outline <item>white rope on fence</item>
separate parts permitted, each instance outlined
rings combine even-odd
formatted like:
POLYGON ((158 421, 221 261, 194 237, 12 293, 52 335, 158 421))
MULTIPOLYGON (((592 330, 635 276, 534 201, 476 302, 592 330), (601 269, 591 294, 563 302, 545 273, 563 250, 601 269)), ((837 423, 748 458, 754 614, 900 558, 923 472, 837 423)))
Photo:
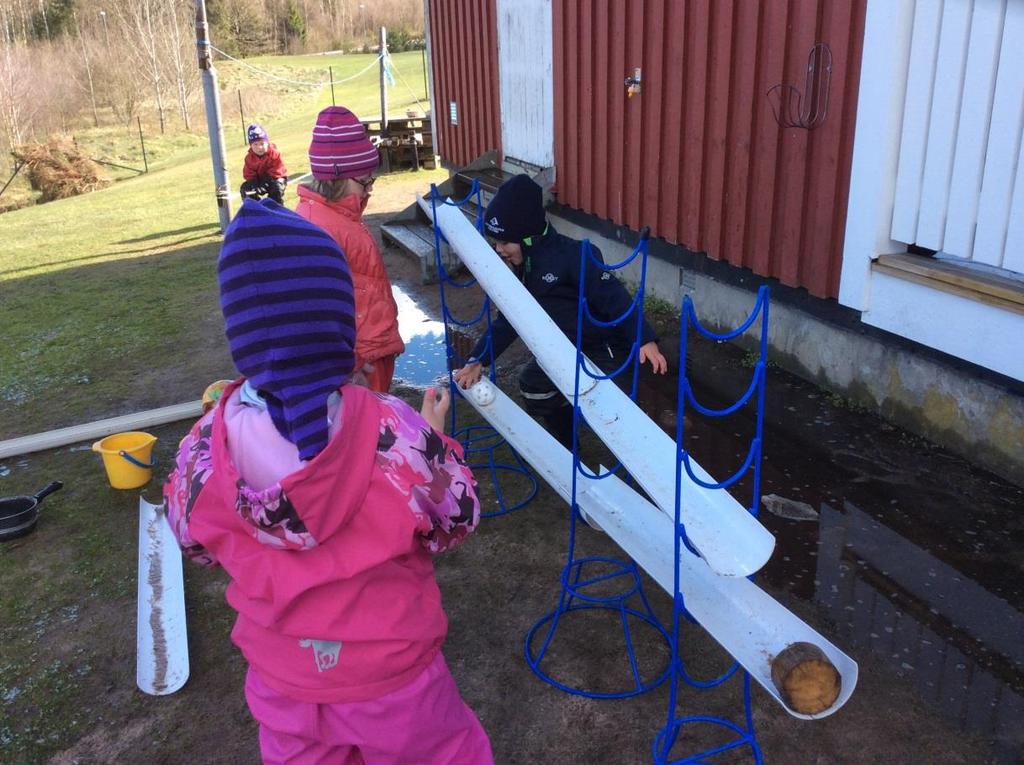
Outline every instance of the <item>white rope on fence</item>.
MULTIPOLYGON (((221 56, 265 77, 286 83, 300 85, 310 87, 320 87, 331 84, 331 80, 327 79, 317 82, 310 82, 291 79, 279 76, 267 71, 251 65, 239 59, 232 56, 210 44, 211 49, 221 56)), ((364 74, 376 65, 382 56, 378 55, 368 65, 358 72, 350 77, 339 80, 333 80, 334 84, 341 84, 352 80, 364 74)))
POLYGON ((412 96, 418 107, 423 111, 428 111, 423 108, 423 104, 419 99, 416 93, 402 75, 399 69, 392 62, 390 54, 388 54, 388 62, 390 70, 395 73, 412 96))

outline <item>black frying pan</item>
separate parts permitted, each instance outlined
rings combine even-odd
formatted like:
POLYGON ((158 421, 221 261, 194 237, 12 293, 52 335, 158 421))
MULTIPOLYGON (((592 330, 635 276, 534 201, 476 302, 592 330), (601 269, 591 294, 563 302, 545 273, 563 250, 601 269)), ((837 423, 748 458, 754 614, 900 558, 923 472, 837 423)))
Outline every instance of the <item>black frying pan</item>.
POLYGON ((55 480, 34 495, 0 498, 0 541, 7 541, 27 534, 33 530, 38 519, 39 511, 39 505, 43 498, 63 487, 63 483, 55 480))

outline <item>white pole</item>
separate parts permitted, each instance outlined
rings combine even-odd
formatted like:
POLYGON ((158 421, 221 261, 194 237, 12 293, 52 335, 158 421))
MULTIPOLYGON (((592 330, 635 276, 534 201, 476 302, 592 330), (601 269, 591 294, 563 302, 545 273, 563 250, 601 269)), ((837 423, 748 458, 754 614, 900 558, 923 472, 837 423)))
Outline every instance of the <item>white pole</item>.
POLYGON ((386 136, 388 129, 388 114, 387 74, 386 69, 388 61, 387 56, 387 39, 386 28, 382 26, 379 29, 379 46, 378 44, 380 58, 379 65, 380 100, 381 106, 381 130, 382 136, 386 136))
POLYGON ((424 42, 426 50, 428 103, 430 111, 431 125, 431 139, 432 153, 435 158, 435 166, 439 166, 436 159, 438 152, 437 125, 440 113, 435 104, 435 92, 432 57, 432 43, 430 13, 430 0, 424 0, 424 22, 425 38, 424 42))

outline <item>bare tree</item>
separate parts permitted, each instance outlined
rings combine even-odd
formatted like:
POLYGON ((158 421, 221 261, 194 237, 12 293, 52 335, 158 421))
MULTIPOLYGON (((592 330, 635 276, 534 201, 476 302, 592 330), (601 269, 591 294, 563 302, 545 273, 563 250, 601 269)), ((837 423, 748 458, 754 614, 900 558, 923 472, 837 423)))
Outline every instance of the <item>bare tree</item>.
MULTIPOLYGON (((49 48, 48 54, 43 57, 42 65, 37 67, 37 80, 33 88, 33 96, 46 106, 37 115, 36 120, 40 127, 48 133, 57 130, 62 133, 70 133, 81 121, 82 116, 90 106, 90 98, 82 78, 82 65, 77 55, 79 39, 71 37, 64 37, 45 44, 43 48, 49 48)), ((51 22, 51 30, 56 31, 56 25, 51 22)), ((92 60, 92 49, 90 49, 90 60, 92 60)))
MULTIPOLYGON (((155 111, 164 132, 172 110, 178 112, 186 130, 192 130, 191 115, 199 80, 193 63, 191 25, 193 0, 0 0, 0 164, 11 144, 22 143, 52 130, 72 131, 84 121, 97 125, 108 107, 122 124, 132 125, 144 106, 155 111)), ((320 50, 347 46, 380 24, 414 37, 422 25, 422 0, 208 0, 217 46, 236 54, 251 55, 278 50, 320 50)))
POLYGON ((27 42, 30 38, 29 31, 30 26, 29 21, 30 14, 28 12, 24 0, 15 0, 18 16, 20 20, 21 30, 21 37, 23 42, 27 42))
POLYGON ((12 39, 4 44, 0 60, 0 127, 7 148, 23 143, 27 136, 29 103, 28 85, 31 81, 29 75, 31 66, 23 43, 19 43, 12 39))
POLYGON ((0 27, 2 27, 2 31, 0 35, 4 44, 7 45, 13 43, 14 37, 13 19, 9 8, 5 3, 0 3, 0 27))
POLYGON ((121 0, 115 7, 120 26, 130 43, 128 50, 130 58, 137 62, 153 89, 158 115, 161 133, 165 132, 165 112, 163 88, 162 65, 156 31, 160 26, 161 17, 154 22, 154 15, 159 14, 162 9, 158 6, 154 9, 155 0, 121 0))
POLYGON ((130 127, 138 112, 141 101, 141 94, 140 83, 135 74, 135 70, 129 67, 122 66, 111 57, 104 60, 100 70, 100 77, 109 101, 110 106, 119 122, 125 126, 130 127))
POLYGON ((47 14, 46 3, 42 0, 38 0, 39 9, 39 13, 42 19, 44 27, 46 39, 51 39, 51 34, 47 14))
POLYGON ((179 112, 187 131, 191 129, 188 105, 189 96, 193 89, 192 84, 195 80, 195 69, 187 52, 192 46, 192 39, 182 34, 182 27, 188 28, 180 17, 184 8, 186 19, 191 15, 192 4, 188 2, 184 3, 173 0, 167 0, 167 17, 170 21, 168 32, 165 36, 173 68, 177 90, 179 112))
POLYGON ((78 23, 77 12, 73 16, 83 58, 86 72, 88 89, 95 127, 99 127, 99 119, 96 101, 94 82, 89 56, 88 47, 82 33, 78 23))

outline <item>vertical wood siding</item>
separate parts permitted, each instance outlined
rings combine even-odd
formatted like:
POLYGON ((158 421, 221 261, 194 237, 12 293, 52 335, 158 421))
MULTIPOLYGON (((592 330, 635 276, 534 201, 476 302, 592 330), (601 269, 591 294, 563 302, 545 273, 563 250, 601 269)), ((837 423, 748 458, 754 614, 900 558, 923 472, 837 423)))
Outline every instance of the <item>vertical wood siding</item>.
POLYGON ((1024 273, 1024 162, 1020 161, 1024 128, 1024 70, 1020 51, 1024 41, 1024 4, 1018 0, 921 0, 915 5, 891 235, 894 240, 911 243, 984 264, 1024 273))
POLYGON ((435 108, 434 121, 437 127, 438 152, 446 161, 459 166, 467 164, 484 152, 501 149, 495 0, 430 0, 429 4, 435 108), (450 119, 450 104, 453 100, 457 104, 458 124, 453 126, 450 119))
POLYGON ((543 168, 554 165, 553 132, 553 77, 551 57, 551 0, 497 0, 498 68, 500 87, 500 106, 502 149, 507 158, 515 158, 543 168))
POLYGON ((844 230, 866 0, 821 3, 811 0, 552 0, 555 104, 555 158, 560 202, 634 229, 649 225, 654 235, 824 297, 837 297, 844 230), (781 128, 774 118, 767 92, 775 84, 788 83, 804 91, 808 56, 813 44, 828 43, 834 57, 827 119, 815 129, 781 128), (642 93, 628 99, 623 81, 637 66, 642 68, 642 93))

